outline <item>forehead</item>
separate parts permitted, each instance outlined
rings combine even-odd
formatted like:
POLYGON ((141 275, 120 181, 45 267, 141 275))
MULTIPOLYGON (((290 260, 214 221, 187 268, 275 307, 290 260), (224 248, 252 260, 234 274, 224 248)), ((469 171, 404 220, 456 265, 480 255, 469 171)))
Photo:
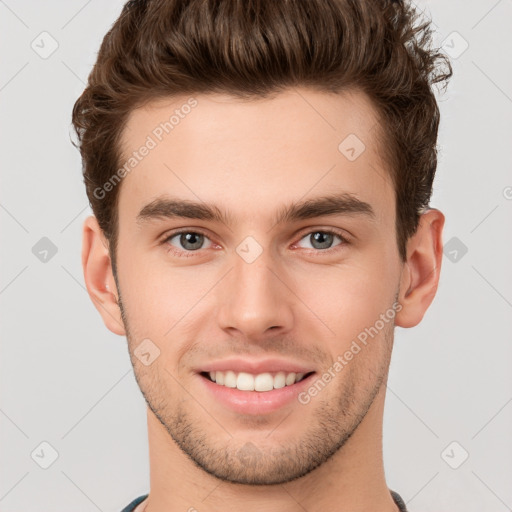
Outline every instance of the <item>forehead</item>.
POLYGON ((223 94, 206 94, 159 99, 133 111, 128 120, 121 139, 122 160, 120 165, 125 171, 119 198, 119 222, 135 221, 142 208, 156 198, 166 194, 192 201, 225 206, 234 217, 252 222, 268 214, 268 220, 275 219, 275 212, 291 202, 337 193, 348 193, 372 205, 378 217, 392 215, 394 208, 394 193, 389 175, 381 158, 380 126, 376 112, 366 96, 356 91, 334 94, 295 88, 264 99, 242 100, 223 94))

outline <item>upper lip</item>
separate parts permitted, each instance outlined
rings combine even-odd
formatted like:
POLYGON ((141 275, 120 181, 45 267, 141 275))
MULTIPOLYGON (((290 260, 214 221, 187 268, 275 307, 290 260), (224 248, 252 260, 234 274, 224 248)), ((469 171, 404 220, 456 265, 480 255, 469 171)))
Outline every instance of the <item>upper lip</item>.
POLYGON ((226 371, 231 370, 237 373, 241 372, 245 372, 253 374, 257 374, 269 372, 277 372, 282 371, 286 373, 308 373, 314 371, 311 367, 288 360, 274 358, 261 360, 251 360, 236 358, 230 358, 208 363, 201 367, 198 372, 226 371))

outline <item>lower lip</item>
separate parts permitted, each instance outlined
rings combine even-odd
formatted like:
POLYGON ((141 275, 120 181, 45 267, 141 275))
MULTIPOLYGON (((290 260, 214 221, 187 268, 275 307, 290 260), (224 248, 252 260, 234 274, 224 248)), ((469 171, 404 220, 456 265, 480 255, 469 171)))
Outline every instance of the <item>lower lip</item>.
POLYGON ((294 401, 299 402, 297 397, 299 393, 309 386, 315 372, 300 381, 292 385, 281 388, 263 392, 253 391, 243 391, 236 388, 232 388, 217 384, 200 374, 198 376, 207 390, 212 394, 215 399, 228 408, 240 414, 255 415, 261 415, 270 413, 280 409, 294 401))

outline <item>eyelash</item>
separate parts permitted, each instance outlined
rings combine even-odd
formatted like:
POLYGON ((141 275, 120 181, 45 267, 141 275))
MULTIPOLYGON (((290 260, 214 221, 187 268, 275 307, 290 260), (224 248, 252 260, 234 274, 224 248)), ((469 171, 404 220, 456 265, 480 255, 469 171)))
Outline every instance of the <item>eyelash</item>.
MULTIPOLYGON (((199 234, 209 239, 208 235, 200 229, 183 229, 171 233, 163 239, 161 243, 167 246, 165 251, 170 252, 179 257, 188 258, 194 256, 202 250, 200 249, 193 251, 179 250, 167 242, 178 235, 188 233, 199 234)), ((341 243, 336 246, 324 250, 306 249, 308 252, 319 255, 338 250, 337 248, 341 248, 349 244, 349 242, 339 231, 332 229, 316 229, 303 233, 299 238, 297 243, 307 236, 316 233, 330 234, 336 236, 340 239, 341 243)))

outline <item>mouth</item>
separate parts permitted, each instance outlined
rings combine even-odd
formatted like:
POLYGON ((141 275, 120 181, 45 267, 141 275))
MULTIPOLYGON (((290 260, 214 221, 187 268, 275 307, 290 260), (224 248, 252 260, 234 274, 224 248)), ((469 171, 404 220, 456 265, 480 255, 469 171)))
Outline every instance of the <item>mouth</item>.
POLYGON ((318 372, 308 363, 290 358, 274 357, 268 357, 264 359, 251 359, 236 357, 229 357, 221 360, 204 362, 202 366, 194 369, 200 389, 199 393, 204 393, 210 406, 216 410, 224 410, 243 415, 261 416, 280 411, 284 408, 304 406, 300 399, 301 394, 312 384, 318 372))
POLYGON ((305 407, 299 399, 300 395, 308 386, 312 385, 316 371, 311 371, 306 373, 282 372, 253 374, 228 370, 229 371, 205 371, 196 373, 207 397, 211 399, 211 406, 220 408, 245 416, 266 416, 279 411, 286 407, 305 407))

